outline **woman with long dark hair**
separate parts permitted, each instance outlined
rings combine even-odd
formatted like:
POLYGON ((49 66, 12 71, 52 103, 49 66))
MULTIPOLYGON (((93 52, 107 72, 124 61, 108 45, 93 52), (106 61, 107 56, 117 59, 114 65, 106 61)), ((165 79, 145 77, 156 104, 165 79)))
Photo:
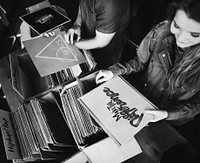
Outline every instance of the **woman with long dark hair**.
POLYGON ((99 83, 106 81, 117 75, 127 75, 143 71, 141 78, 136 88, 160 109, 158 110, 147 110, 146 112, 155 116, 152 122, 156 122, 164 119, 175 125, 181 125, 193 119, 196 115, 200 113, 200 11, 200 0, 183 0, 174 2, 171 6, 169 16, 167 20, 160 23, 154 27, 152 29, 142 41, 137 51, 137 56, 127 62, 114 64, 106 70, 100 70, 96 77, 96 82, 99 83))

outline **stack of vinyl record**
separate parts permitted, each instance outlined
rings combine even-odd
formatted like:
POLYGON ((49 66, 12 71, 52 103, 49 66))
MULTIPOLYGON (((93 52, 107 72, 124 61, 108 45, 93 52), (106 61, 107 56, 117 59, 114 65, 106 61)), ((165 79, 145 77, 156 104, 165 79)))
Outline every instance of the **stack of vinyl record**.
POLYGON ((85 142, 85 138, 88 137, 93 134, 97 133, 98 130, 99 132, 99 127, 95 125, 94 124, 89 114, 83 106, 77 99, 82 96, 81 91, 81 90, 78 85, 75 85, 71 87, 67 89, 66 89, 64 93, 60 94, 64 111, 68 125, 78 145, 83 145, 85 142))
POLYGON ((62 84, 75 78, 75 76, 71 68, 67 68, 67 69, 62 70, 52 74, 45 76, 47 77, 47 81, 50 89, 51 88, 52 88, 58 85, 62 84))
MULTIPOLYGON (((64 83, 71 80, 76 79, 74 78, 78 76, 79 75, 75 75, 78 73, 73 71, 76 71, 72 68, 74 67, 69 67, 69 68, 62 70, 52 74, 46 76, 49 87, 50 88, 54 88, 54 87, 64 83)), ((87 61, 87 62, 82 64, 82 69, 84 65, 85 66, 85 68, 86 66, 89 71, 93 70, 96 66, 97 64, 93 57, 92 56, 91 52, 86 50, 83 50, 83 53, 87 61)))
POLYGON ((49 103, 36 99, 31 99, 23 105, 17 108, 12 114, 14 124, 16 131, 21 153, 22 160, 27 161, 39 160, 60 159, 66 158, 71 156, 80 150, 77 147, 73 137, 62 116, 58 108, 54 106, 54 104, 49 103))
POLYGON ((83 50, 83 53, 87 61, 86 63, 88 68, 89 68, 89 71, 93 70, 96 66, 97 64, 90 51, 86 50, 83 50))

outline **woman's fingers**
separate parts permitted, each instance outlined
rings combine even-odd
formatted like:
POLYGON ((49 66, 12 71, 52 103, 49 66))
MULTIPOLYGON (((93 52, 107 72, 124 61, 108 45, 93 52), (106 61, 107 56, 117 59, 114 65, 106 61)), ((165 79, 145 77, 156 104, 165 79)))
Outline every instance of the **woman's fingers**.
POLYGON ((152 122, 156 122, 161 120, 167 118, 168 114, 168 112, 164 110, 146 110, 145 113, 152 114, 154 118, 150 121, 152 122))

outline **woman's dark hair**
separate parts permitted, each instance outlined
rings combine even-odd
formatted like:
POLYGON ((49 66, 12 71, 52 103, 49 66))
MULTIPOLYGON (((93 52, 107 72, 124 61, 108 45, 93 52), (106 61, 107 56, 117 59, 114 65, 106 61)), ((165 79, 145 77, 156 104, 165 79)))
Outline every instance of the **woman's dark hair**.
POLYGON ((167 13, 168 13, 168 18, 169 20, 173 20, 173 19, 175 15, 177 10, 180 9, 184 10, 188 17, 189 18, 190 18, 198 22, 200 22, 200 0, 174 0, 170 6, 167 13))
MULTIPOLYGON (((197 80, 198 80, 198 78, 200 70, 200 51, 199 46, 194 46, 192 51, 187 52, 187 53, 177 66, 173 68, 171 76, 169 80, 170 86, 172 91, 175 91, 177 88, 186 84, 197 83, 192 81, 197 80)), ((200 0, 175 0, 169 9, 168 19, 171 21, 173 20, 177 10, 180 9, 184 10, 188 17, 189 18, 194 20, 200 23, 200 0)))

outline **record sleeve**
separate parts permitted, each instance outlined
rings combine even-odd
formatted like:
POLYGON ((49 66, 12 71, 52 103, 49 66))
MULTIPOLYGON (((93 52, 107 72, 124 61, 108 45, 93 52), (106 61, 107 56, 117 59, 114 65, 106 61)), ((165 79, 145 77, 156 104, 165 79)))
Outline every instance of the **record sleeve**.
POLYGON ((66 32, 60 32, 59 29, 54 31, 56 35, 53 37, 43 37, 43 36, 30 39, 23 42, 25 47, 29 54, 33 62, 41 77, 43 77, 50 74, 81 64, 88 61, 86 59, 81 52, 75 45, 67 44, 64 38, 64 33, 66 32))
POLYGON ((81 97, 79 99, 88 110, 93 117, 110 137, 119 145, 122 145, 129 140, 134 137, 135 134, 140 131, 143 127, 147 125, 149 121, 153 118, 153 116, 144 112, 147 109, 157 109, 155 105, 154 105, 140 93, 123 78, 118 76, 104 83, 90 91, 81 97))
POLYGON ((54 29, 59 27, 71 21, 68 17, 52 7, 48 7, 44 8, 35 12, 29 13, 19 17, 28 24, 37 34, 41 34, 46 32, 54 30, 54 29))

